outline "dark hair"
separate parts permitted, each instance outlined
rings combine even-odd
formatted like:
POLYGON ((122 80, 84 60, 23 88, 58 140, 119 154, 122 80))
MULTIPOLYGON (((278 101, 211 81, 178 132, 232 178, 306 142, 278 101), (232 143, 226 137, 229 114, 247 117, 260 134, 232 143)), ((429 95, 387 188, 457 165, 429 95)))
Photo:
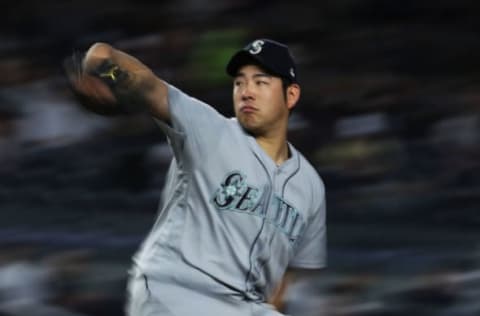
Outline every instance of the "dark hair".
POLYGON ((284 96, 285 101, 287 97, 287 96, 286 92, 288 87, 292 84, 291 80, 288 80, 290 79, 284 77, 280 77, 280 78, 282 82, 282 88, 284 89, 282 89, 284 96))

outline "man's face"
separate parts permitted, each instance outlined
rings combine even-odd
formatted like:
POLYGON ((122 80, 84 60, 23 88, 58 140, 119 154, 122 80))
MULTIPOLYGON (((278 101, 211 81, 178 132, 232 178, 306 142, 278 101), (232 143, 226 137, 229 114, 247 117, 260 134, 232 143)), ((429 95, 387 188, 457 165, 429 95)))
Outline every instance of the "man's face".
POLYGON ((270 75, 256 65, 246 65, 241 67, 233 81, 233 101, 235 114, 240 124, 249 132, 255 136, 265 135, 280 128, 286 128, 286 124, 288 120, 289 109, 283 88, 281 79, 270 75))

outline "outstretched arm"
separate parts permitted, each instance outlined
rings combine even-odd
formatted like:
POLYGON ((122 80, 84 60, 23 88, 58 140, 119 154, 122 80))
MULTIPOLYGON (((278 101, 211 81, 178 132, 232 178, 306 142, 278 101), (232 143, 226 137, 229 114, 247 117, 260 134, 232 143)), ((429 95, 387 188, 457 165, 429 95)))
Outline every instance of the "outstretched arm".
POLYGON ((154 116, 166 122, 170 120, 168 104, 168 89, 166 83, 159 78, 146 66, 136 58, 105 43, 97 43, 91 46, 83 58, 73 57, 65 66, 68 78, 73 89, 82 104, 88 109, 97 113, 106 115, 127 112, 137 112, 142 111, 149 112, 154 116))

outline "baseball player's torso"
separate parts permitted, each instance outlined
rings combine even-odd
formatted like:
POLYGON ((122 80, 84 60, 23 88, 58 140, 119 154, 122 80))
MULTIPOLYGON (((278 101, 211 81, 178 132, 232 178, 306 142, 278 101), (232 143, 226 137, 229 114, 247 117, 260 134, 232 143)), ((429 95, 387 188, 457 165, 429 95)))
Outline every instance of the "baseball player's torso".
POLYGON ((297 245, 314 210, 315 201, 324 191, 314 170, 301 155, 290 145, 291 157, 280 166, 276 166, 272 159, 264 152, 253 137, 245 133, 236 120, 215 116, 212 123, 214 131, 210 134, 204 129, 205 135, 186 136, 174 146, 175 157, 168 173, 160 213, 152 230, 135 257, 136 266, 149 277, 168 281, 188 287, 196 287, 228 293, 240 293, 254 300, 264 300, 281 278, 289 262, 294 256, 297 245))

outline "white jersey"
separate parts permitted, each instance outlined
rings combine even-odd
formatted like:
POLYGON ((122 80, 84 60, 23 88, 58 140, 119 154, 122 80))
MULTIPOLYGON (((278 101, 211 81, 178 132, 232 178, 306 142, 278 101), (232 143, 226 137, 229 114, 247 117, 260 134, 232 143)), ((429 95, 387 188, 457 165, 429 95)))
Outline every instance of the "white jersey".
POLYGON ((263 151, 254 138, 243 130, 236 119, 226 118, 208 105, 185 94, 173 86, 169 86, 169 108, 171 125, 156 120, 166 136, 175 154, 168 173, 158 217, 151 231, 134 258, 135 268, 150 279, 202 290, 238 294, 255 301, 265 301, 283 276, 287 266, 303 268, 323 268, 326 264, 326 250, 325 195, 324 186, 316 171, 294 147, 289 144, 291 157, 279 166, 263 151))

